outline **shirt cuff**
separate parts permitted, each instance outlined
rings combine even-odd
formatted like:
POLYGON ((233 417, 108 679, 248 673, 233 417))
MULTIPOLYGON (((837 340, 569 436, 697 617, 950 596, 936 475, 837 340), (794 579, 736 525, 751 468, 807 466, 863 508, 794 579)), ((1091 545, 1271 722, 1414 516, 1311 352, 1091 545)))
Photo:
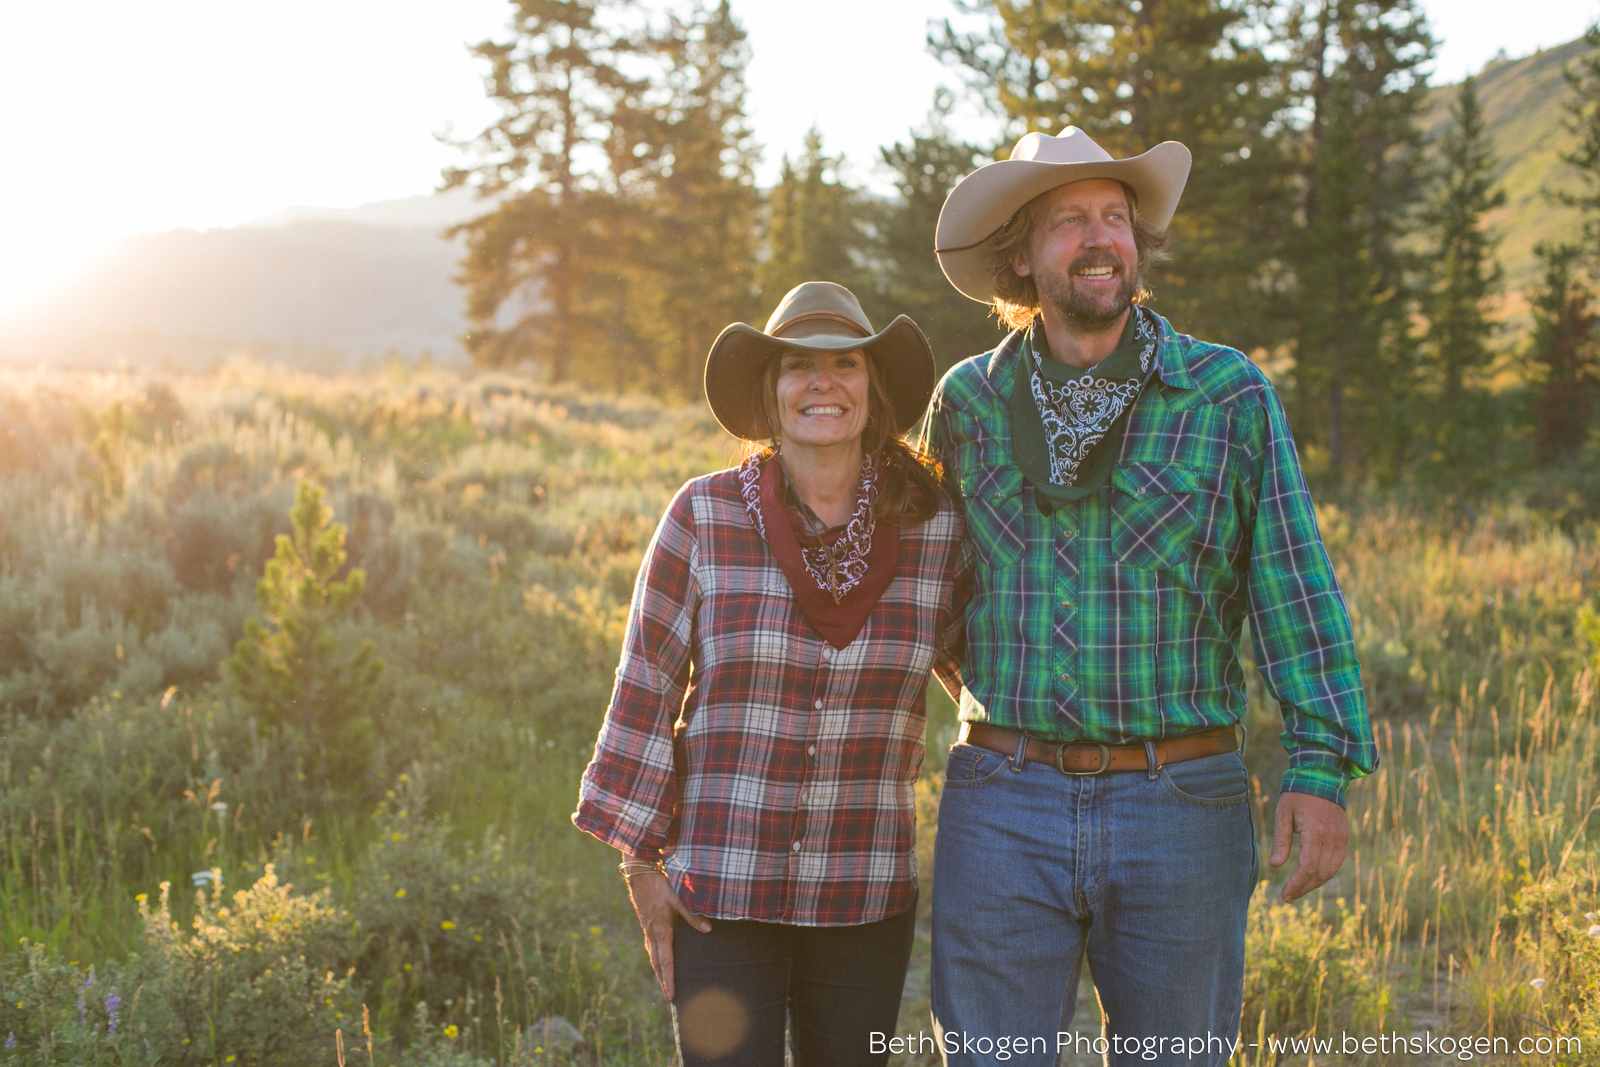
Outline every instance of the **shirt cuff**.
POLYGON ((576 827, 607 845, 628 856, 649 862, 659 862, 662 854, 660 847, 648 845, 628 830, 622 820, 590 803, 587 798, 583 798, 571 820, 576 827))
POLYGON ((1349 777, 1343 770, 1330 764, 1309 762, 1296 766, 1292 766, 1286 771, 1281 784, 1281 792, 1295 792, 1316 796, 1337 804, 1343 809, 1346 805, 1346 793, 1349 777))

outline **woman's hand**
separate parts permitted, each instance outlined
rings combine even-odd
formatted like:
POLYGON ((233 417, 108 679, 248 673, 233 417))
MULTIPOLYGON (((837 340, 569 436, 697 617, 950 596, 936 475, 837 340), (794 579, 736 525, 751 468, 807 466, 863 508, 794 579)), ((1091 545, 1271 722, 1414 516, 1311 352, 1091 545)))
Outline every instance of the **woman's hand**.
POLYGON ((666 1001, 673 1001, 675 994, 673 959, 673 933, 674 915, 680 916, 700 933, 709 933, 712 925, 705 918, 691 913, 676 895, 665 875, 658 871, 636 874, 628 879, 629 893, 645 939, 651 965, 666 1001))

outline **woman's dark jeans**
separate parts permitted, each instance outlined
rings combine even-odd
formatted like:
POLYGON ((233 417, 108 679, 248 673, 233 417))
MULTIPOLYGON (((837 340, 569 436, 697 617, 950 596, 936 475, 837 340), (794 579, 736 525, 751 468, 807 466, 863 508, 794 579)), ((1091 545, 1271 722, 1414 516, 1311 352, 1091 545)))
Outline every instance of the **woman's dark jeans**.
POLYGON ((843 927, 809 927, 746 921, 712 920, 712 932, 702 935, 678 920, 674 938, 675 1000, 672 1008, 679 1051, 684 1067, 783 1067, 786 1020, 792 1021, 793 1067, 882 1067, 888 1053, 871 1053, 871 1035, 893 1036, 914 933, 915 905, 901 914, 878 922, 843 927))

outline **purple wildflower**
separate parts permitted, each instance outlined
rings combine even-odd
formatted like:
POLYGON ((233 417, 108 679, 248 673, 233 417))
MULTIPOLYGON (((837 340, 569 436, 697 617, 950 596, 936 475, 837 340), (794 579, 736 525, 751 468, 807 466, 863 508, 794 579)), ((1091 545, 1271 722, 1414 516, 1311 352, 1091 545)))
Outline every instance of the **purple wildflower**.
POLYGON ((107 1033, 113 1033, 117 1031, 119 1023, 119 1007, 122 999, 114 990, 104 998, 103 1005, 108 1018, 107 1033))
POLYGON ((13 1032, 9 1032, 3 1046, 5 1050, 14 1050, 17 1046, 18 1042, 13 1032))

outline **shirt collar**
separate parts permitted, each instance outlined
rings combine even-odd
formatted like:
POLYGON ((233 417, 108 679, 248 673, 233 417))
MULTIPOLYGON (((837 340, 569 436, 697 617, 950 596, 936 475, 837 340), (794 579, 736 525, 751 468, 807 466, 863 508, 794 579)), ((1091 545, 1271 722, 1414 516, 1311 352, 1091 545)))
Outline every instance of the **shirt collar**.
MULTIPOLYGON (((1164 385, 1170 388, 1188 390, 1195 389, 1196 385, 1188 370, 1179 336, 1168 321, 1159 314, 1152 312, 1160 333, 1156 356, 1156 373, 1164 385)), ((992 387, 1002 400, 1009 401, 1012 386, 1013 362, 1023 351, 1027 327, 1012 330, 994 350, 987 361, 986 374, 992 387)))

